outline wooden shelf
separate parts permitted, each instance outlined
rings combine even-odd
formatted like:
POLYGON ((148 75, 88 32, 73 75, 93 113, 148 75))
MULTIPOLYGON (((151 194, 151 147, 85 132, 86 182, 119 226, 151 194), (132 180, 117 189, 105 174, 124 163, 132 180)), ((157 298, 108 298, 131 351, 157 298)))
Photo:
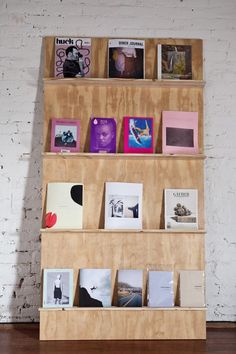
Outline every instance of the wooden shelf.
POLYGON ((47 184, 51 182, 65 182, 84 183, 83 229, 41 229, 41 276, 45 268, 72 268, 74 289, 73 297, 75 308, 40 308, 40 340, 144 340, 167 339, 206 339, 206 308, 151 308, 147 307, 133 308, 86 308, 78 307, 78 284, 79 270, 85 268, 110 268, 111 272, 112 303, 116 304, 117 269, 143 269, 143 305, 146 305, 148 269, 171 270, 174 275, 174 299, 178 299, 178 270, 205 270, 204 247, 205 242, 204 203, 204 109, 203 95, 204 91, 202 41, 198 39, 171 39, 145 38, 145 79, 107 79, 107 58, 108 38, 92 38, 91 53, 91 78, 54 79, 54 47, 55 37, 45 37, 44 42, 45 53, 44 82, 44 119, 42 191, 42 205, 45 212, 47 184), (198 112, 198 139, 199 155, 170 155, 158 153, 148 154, 124 154, 123 120, 124 116, 153 117, 154 152, 162 152, 162 111, 175 111, 198 112), (126 182, 143 183, 142 230, 104 230, 105 182, 126 182), (164 192, 165 188, 193 188, 198 190, 198 230, 164 230, 164 192), (192 45, 192 80, 157 80, 157 44, 192 45), (80 153, 50 153, 51 121, 53 117, 60 119, 67 118, 80 120, 80 153), (116 139, 118 152, 114 154, 96 153, 89 153, 90 137, 90 120, 91 116, 100 117, 115 117, 117 121, 116 139))
POLYGON ((149 154, 138 154, 116 153, 91 153, 87 152, 75 153, 68 153, 64 152, 60 153, 46 152, 41 155, 45 158, 80 158, 97 159, 101 158, 110 159, 135 159, 139 158, 142 159, 194 159, 198 159, 203 160, 206 158, 205 155, 201 154, 188 155, 184 154, 155 154, 157 153, 149 154))
POLYGON ((39 308, 39 311, 82 311, 86 310, 91 311, 139 311, 205 311, 208 309, 205 307, 193 308, 187 307, 189 308, 183 307, 179 307, 179 306, 159 308, 155 307, 149 307, 145 306, 141 307, 129 307, 131 308, 123 307, 119 307, 113 306, 104 308, 88 307, 84 307, 72 306, 74 307, 56 308, 42 308, 44 307, 39 308))
POLYGON ((89 85, 96 86, 94 85, 117 86, 136 86, 141 87, 139 86, 158 87, 205 87, 205 81, 201 80, 167 80, 145 79, 120 79, 114 78, 116 79, 106 78, 65 78, 61 79, 51 78, 45 78, 43 82, 47 85, 76 85, 83 85, 81 86, 89 85))
POLYGON ((56 229, 44 228, 39 231, 43 234, 46 233, 70 233, 107 233, 105 234, 116 233, 128 234, 130 233, 135 234, 133 233, 142 234, 148 233, 159 234, 189 234, 187 233, 194 234, 205 234, 206 232, 205 230, 195 229, 182 229, 178 230, 174 229, 170 230, 161 229, 151 230, 146 230, 144 229, 140 230, 112 229, 56 229))
POLYGON ((206 312, 205 308, 198 309, 188 308, 175 308, 168 309, 142 308, 115 308, 100 309, 94 308, 75 308, 63 310, 59 309, 40 309, 40 339, 45 340, 138 340, 173 339, 206 339, 206 326, 203 325, 206 319, 206 312))

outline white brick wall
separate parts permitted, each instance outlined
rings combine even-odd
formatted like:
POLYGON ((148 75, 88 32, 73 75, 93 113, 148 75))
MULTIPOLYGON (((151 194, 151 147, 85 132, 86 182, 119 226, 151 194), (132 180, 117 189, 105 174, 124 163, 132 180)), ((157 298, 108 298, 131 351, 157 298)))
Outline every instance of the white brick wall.
POLYGON ((236 141, 235 137, 236 119, 236 0, 230 0, 103 0, 20 0, 0 1, 0 174, 0 322, 27 321, 38 321, 37 307, 40 301, 39 274, 40 244, 39 237, 41 206, 40 194, 41 178, 42 95, 42 37, 46 35, 61 35, 100 36, 202 38, 204 42, 204 71, 207 84, 205 91, 205 145, 207 158, 205 178, 206 224, 207 231, 206 242, 206 252, 208 320, 236 321, 236 220, 234 209, 236 186, 236 141), (24 153, 30 153, 30 157, 25 157, 24 153))

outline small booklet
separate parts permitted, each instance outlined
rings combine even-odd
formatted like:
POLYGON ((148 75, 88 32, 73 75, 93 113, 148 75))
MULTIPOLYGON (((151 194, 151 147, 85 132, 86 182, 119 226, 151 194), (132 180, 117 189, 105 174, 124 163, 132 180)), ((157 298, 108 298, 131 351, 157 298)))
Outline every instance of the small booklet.
POLYGON ((157 48, 158 54, 158 65, 157 69, 158 75, 158 79, 182 79, 187 80, 192 79, 192 45, 178 45, 158 44, 157 48))
POLYGON ((165 229, 198 229, 198 189, 165 189, 165 229))
POLYGON ((148 273, 148 306, 151 307, 173 307, 174 305, 174 301, 173 278, 173 272, 169 271, 158 271, 150 270, 148 273))
POLYGON ((145 41, 137 39, 110 39, 108 43, 108 78, 118 78, 141 79, 145 79, 145 41))
POLYGON ((136 270, 130 269, 126 269, 124 270, 118 270, 118 306, 121 307, 142 307, 142 300, 143 280, 143 270, 135 269, 136 270))
POLYGON ((116 151, 116 120, 113 118, 97 118, 93 117, 95 118, 91 118, 90 125, 90 152, 99 153, 115 153, 116 151))
POLYGON ((80 269, 79 274, 79 307, 111 307, 111 269, 80 269))
POLYGON ((180 306, 183 307, 205 307, 205 278, 204 271, 196 270, 181 270, 180 273, 180 306))
POLYGON ((55 37, 55 49, 54 70, 54 74, 55 78, 69 78, 90 77, 91 67, 91 38, 64 37, 55 37))

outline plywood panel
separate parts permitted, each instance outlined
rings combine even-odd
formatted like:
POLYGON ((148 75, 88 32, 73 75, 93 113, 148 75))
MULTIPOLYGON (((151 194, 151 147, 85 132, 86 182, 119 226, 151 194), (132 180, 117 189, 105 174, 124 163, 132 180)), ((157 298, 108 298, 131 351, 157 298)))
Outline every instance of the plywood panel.
POLYGON ((40 340, 108 340, 121 339, 126 340, 139 339, 206 339, 205 318, 205 310, 176 309, 172 310, 140 309, 121 310, 105 309, 101 310, 93 309, 83 309, 60 311, 54 310, 40 311, 40 340))
POLYGON ((148 270, 166 270, 174 272, 174 293, 177 304, 177 287, 179 270, 192 269, 204 270, 204 234, 186 233, 159 233, 111 232, 102 232, 78 233, 74 232, 66 233, 59 231, 55 233, 45 231, 42 235, 42 242, 41 269, 48 268, 63 268, 74 269, 74 304, 78 305, 78 298, 76 291, 78 285, 79 269, 88 268, 107 268, 112 269, 112 280, 111 285, 112 291, 113 305, 116 305, 116 279, 118 269, 141 269, 144 271, 143 276, 143 303, 146 304, 146 292, 147 276, 148 270))
MULTIPOLYGON (((142 38, 145 39, 145 78, 152 79, 157 79, 157 44, 188 45, 192 45, 192 64, 193 80, 203 80, 202 63, 202 39, 178 39, 168 38, 164 39, 152 38, 142 38)), ((92 38, 92 56, 91 60, 92 66, 91 77, 106 78, 107 76, 108 48, 108 38, 92 38)), ((45 57, 45 67, 44 78, 54 77, 54 43, 55 37, 44 37, 45 57)))
POLYGON ((90 140, 90 127, 89 125, 91 116, 98 117, 115 117, 117 120, 117 152, 123 152, 123 116, 129 116, 154 117, 154 140, 155 152, 161 152, 161 147, 162 143, 161 136, 162 124, 161 113, 165 110, 188 111, 197 111, 199 116, 199 132, 198 136, 199 152, 203 154, 203 88, 195 86, 162 86, 157 83, 145 82, 139 85, 138 81, 131 80, 123 84, 121 80, 117 81, 112 80, 104 82, 95 81, 88 81, 84 79, 83 81, 71 81, 61 80, 53 81, 45 82, 44 117, 44 144, 43 148, 45 152, 50 151, 50 144, 51 122, 51 118, 63 118, 80 119, 81 123, 81 151, 88 152, 90 140), (61 85, 56 83, 60 81, 61 85))
POLYGON ((203 170, 203 165, 204 161, 200 159, 174 158, 157 158, 150 156, 147 158, 138 156, 131 158, 127 157, 117 158, 113 156, 104 158, 103 156, 99 156, 92 158, 89 154, 77 159, 68 157, 59 156, 58 154, 56 158, 45 157, 43 161, 43 207, 45 207, 46 187, 48 182, 79 182, 84 184, 84 204, 83 229, 100 229, 104 228, 105 190, 105 181, 120 182, 143 183, 143 229, 157 229, 164 228, 164 188, 196 188, 199 192, 199 228, 204 229, 203 170))

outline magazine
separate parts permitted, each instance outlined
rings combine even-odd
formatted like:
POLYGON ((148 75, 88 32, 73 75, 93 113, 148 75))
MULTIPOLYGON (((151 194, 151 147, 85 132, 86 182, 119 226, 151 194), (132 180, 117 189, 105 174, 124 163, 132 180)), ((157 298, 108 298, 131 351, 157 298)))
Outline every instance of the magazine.
POLYGON ((63 37, 55 37, 55 53, 54 70, 54 74, 55 78, 71 78, 86 77, 90 77, 91 69, 91 38, 63 37))
POLYGON ((154 146, 153 127, 153 118, 147 117, 124 117, 124 153, 153 153, 154 146))
POLYGON ((52 118, 51 133, 51 152, 79 152, 80 148, 80 121, 75 119, 71 120, 72 119, 60 119, 52 118))
POLYGON ((165 189, 165 229, 198 229, 198 191, 195 189, 165 189))
POLYGON ((205 307, 205 275, 204 271, 198 270, 181 270, 180 273, 180 306, 183 307, 205 307))
POLYGON ((157 67, 158 75, 158 79, 182 79, 187 80, 192 79, 192 45, 178 45, 158 44, 157 48, 158 52, 158 69, 157 67))
POLYGON ((90 152, 101 153, 115 153, 116 151, 116 120, 113 118, 92 118, 90 124, 90 152))
POLYGON ((168 271, 161 271, 149 270, 148 275, 148 306, 151 307, 173 307, 174 305, 173 273, 174 272, 168 271))
POLYGON ((198 112, 169 111, 163 111, 162 114, 162 152, 168 154, 198 154, 198 112))
POLYGON ((82 229, 83 204, 83 184, 79 183, 67 183, 62 182, 54 183, 52 182, 47 185, 46 209, 45 224, 46 228, 61 229, 82 229))
POLYGON ((126 269, 124 270, 118 270, 118 306, 121 307, 142 307, 142 300, 143 278, 143 271, 141 270, 126 269))
POLYGON ((106 182, 105 199, 105 229, 142 229, 142 195, 143 185, 139 183, 128 183, 110 182, 106 182))
POLYGON ((111 307, 111 269, 80 269, 79 274, 79 307, 111 307))
POLYGON ((145 79, 145 41, 137 39, 110 39, 108 43, 108 78, 116 78, 145 79))

